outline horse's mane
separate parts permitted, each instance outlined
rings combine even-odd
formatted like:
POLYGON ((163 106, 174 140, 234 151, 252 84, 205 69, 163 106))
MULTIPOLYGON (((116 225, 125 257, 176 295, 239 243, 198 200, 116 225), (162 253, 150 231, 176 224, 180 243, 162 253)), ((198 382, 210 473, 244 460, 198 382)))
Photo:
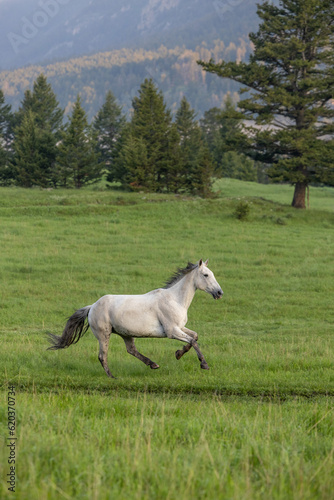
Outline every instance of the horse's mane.
POLYGON ((166 289, 170 288, 178 282, 186 275, 188 274, 196 268, 198 267, 198 264, 194 264, 190 262, 188 262, 187 266, 184 268, 178 268, 174 274, 166 281, 164 288, 166 289))

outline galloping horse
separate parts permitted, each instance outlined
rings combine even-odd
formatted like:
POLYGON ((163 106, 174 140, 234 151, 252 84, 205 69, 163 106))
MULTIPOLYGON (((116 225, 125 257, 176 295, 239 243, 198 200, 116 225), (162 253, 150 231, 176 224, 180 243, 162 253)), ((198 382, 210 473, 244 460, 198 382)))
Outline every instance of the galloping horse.
POLYGON ((111 333, 115 333, 123 338, 128 353, 138 358, 152 369, 156 369, 160 366, 137 351, 133 338, 143 337, 176 339, 188 343, 174 354, 178 360, 192 347, 195 349, 202 369, 209 369, 206 361, 197 344, 198 334, 185 327, 187 320, 187 311, 193 299, 196 290, 199 289, 211 294, 214 299, 220 299, 224 293, 208 266, 208 260, 204 263, 201 259, 197 264, 188 263, 184 269, 179 269, 167 282, 164 288, 160 288, 141 295, 105 295, 92 305, 79 309, 69 318, 61 336, 49 334, 49 339, 52 345, 49 349, 54 350, 65 348, 78 342, 89 327, 99 342, 100 348, 98 358, 108 376, 114 378, 109 369, 107 362, 108 347, 111 333))

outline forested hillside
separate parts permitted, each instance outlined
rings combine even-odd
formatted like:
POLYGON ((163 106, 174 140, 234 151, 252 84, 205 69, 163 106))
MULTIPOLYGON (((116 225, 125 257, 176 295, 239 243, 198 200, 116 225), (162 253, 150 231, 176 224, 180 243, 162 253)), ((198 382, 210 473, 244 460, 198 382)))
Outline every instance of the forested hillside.
POLYGON ((0 0, 0 87, 14 110, 18 109, 26 89, 31 88, 38 75, 43 72, 52 86, 62 107, 69 112, 79 92, 90 120, 97 112, 108 90, 112 91, 127 114, 130 110, 132 99, 145 78, 152 78, 163 92, 168 105, 174 114, 184 94, 200 117, 210 107, 222 105, 222 101, 227 92, 236 93, 237 86, 227 81, 222 82, 204 73, 195 62, 199 59, 217 59, 238 60, 245 59, 251 50, 248 33, 257 29, 256 0, 215 0, 204 2, 197 0, 113 0, 108 2, 101 0, 22 0, 0 0))
POLYGON ((0 85, 7 99, 14 109, 18 108, 25 90, 32 87, 34 81, 42 71, 52 86, 62 107, 69 112, 79 92, 90 120, 103 103, 107 90, 112 90, 125 112, 129 112, 132 100, 145 78, 152 78, 164 94, 168 106, 175 112, 183 95, 186 95, 192 106, 200 116, 212 106, 221 106, 224 97, 228 91, 237 99, 237 86, 227 80, 223 82, 202 70, 197 63, 198 59, 209 60, 212 56, 216 61, 222 58, 241 61, 251 49, 248 39, 240 39, 237 45, 231 42, 227 45, 219 39, 211 46, 203 42, 192 50, 184 47, 176 47, 172 49, 162 46, 156 50, 134 49, 122 49, 73 59, 44 66, 40 65, 27 67, 11 71, 0 72, 0 85))

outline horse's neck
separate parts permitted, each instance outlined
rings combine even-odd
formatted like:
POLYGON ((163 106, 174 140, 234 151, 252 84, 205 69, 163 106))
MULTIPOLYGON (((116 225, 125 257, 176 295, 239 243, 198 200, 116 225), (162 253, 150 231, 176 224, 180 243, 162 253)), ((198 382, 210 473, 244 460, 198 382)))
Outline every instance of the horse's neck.
POLYGON ((175 293, 175 297, 178 303, 187 309, 189 308, 194 296, 196 289, 194 282, 194 278, 193 273, 190 273, 180 280, 177 284, 173 286, 173 292, 175 293))

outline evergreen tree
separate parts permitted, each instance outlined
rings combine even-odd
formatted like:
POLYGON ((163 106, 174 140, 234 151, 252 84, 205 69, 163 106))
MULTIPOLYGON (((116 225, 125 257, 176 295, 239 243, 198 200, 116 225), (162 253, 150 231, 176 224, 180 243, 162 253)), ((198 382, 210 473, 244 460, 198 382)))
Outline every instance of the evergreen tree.
POLYGON ((219 138, 222 126, 222 109, 215 107, 204 112, 204 116, 200 121, 200 125, 204 136, 210 150, 212 152, 214 151, 216 143, 219 138))
POLYGON ((11 106, 5 103, 5 98, 3 93, 0 88, 0 184, 7 185, 11 183, 13 178, 13 173, 12 169, 10 165, 11 155, 11 144, 13 140, 13 134, 12 130, 13 120, 13 116, 11 112, 11 106))
POLYGON ((125 188, 129 183, 129 165, 133 165, 130 160, 130 158, 126 158, 127 147, 132 145, 128 144, 130 140, 131 134, 131 124, 127 123, 126 122, 118 139, 116 149, 115 149, 113 158, 112 165, 107 176, 107 181, 112 182, 120 182, 125 188))
POLYGON ((140 140, 141 148, 144 144, 147 158, 144 176, 142 174, 143 165, 141 161, 138 167, 138 179, 135 179, 136 165, 134 164, 132 168, 134 183, 139 183, 144 187, 151 191, 160 191, 167 188, 168 171, 169 163, 168 152, 170 148, 172 121, 170 112, 166 107, 162 94, 153 83, 152 79, 146 79, 139 89, 139 96, 133 99, 133 116, 131 122, 131 132, 132 139, 128 140, 133 144, 133 138, 140 140))
POLYGON ((177 128, 177 126, 174 122, 171 126, 170 131, 168 136, 167 153, 167 160, 165 178, 165 183, 167 191, 177 193, 183 190, 184 186, 184 182, 182 169, 180 141, 180 137, 177 128))
POLYGON ((176 122, 172 123, 171 112, 167 109, 162 95, 151 80, 146 79, 140 88, 138 97, 133 99, 133 116, 129 127, 125 127, 120 139, 121 149, 107 180, 118 180, 134 189, 146 189, 150 191, 187 192, 202 195, 206 195, 210 192, 211 186, 212 166, 209 152, 203 140, 201 130, 195 118, 195 113, 190 107, 186 99, 182 100, 181 105, 176 117, 176 122))
POLYGON ((209 149, 205 145, 202 136, 201 128, 195 118, 195 112, 190 106, 186 98, 184 96, 181 101, 180 106, 176 114, 176 125, 180 140, 180 166, 181 170, 182 186, 186 191, 198 194, 209 193, 211 184, 211 178, 213 171, 209 149))
POLYGON ((36 122, 36 117, 32 111, 28 110, 24 115, 21 124, 15 128, 15 138, 13 146, 14 152, 13 170, 16 182, 21 187, 45 186, 44 169, 44 159, 41 154, 42 148, 42 134, 36 122))
POLYGON ((24 127, 23 123, 28 123, 25 119, 28 113, 32 113, 34 117, 34 126, 37 127, 38 144, 40 148, 39 152, 39 169, 41 173, 40 181, 39 185, 45 187, 52 186, 56 187, 58 182, 55 168, 57 152, 57 143, 61 136, 61 131, 64 111, 60 108, 55 95, 50 84, 48 84, 45 76, 41 73, 33 84, 33 92, 26 90, 21 106, 16 115, 15 120, 17 128, 24 127))
POLYGON ((33 88, 33 93, 29 90, 26 91, 20 108, 17 114, 17 120, 20 121, 25 113, 30 110, 36 115, 36 124, 40 129, 45 130, 47 129, 59 138, 63 120, 64 111, 59 106, 56 96, 53 91, 44 74, 40 74, 34 83, 33 88))
POLYGON ((247 98, 240 101, 239 105, 244 119, 253 120, 254 126, 244 125, 244 132, 239 139, 239 149, 247 153, 255 159, 272 165, 268 173, 274 181, 290 181, 295 187, 292 205, 297 208, 305 208, 305 197, 306 189, 310 183, 325 183, 334 186, 334 156, 333 125, 334 111, 331 102, 333 97, 334 75, 334 5, 332 0, 279 0, 279 7, 266 1, 258 6, 258 14, 262 21, 257 33, 250 34, 250 38, 254 45, 254 51, 249 63, 223 62, 219 63, 198 61, 203 68, 222 77, 229 78, 243 85, 252 92, 247 98))
POLYGON ((191 191, 195 194, 204 198, 208 197, 212 195, 212 180, 213 170, 212 163, 209 148, 204 144, 200 147, 198 155, 196 168, 193 172, 192 177, 191 187, 191 191))
POLYGON ((94 119, 93 127, 97 135, 98 150, 100 154, 100 160, 109 171, 113 171, 115 167, 115 160, 119 154, 122 133, 126 123, 126 119, 122 112, 122 108, 118 106, 115 98, 111 91, 108 91, 105 102, 94 119))
POLYGON ((5 97, 3 92, 0 88, 0 134, 2 138, 6 141, 11 140, 12 136, 12 126, 13 116, 11 110, 11 106, 5 103, 5 97))
POLYGON ((257 181, 257 169, 254 161, 242 153, 237 153, 238 142, 241 124, 240 115, 236 110, 232 100, 228 97, 225 101, 224 109, 213 108, 206 112, 201 122, 201 127, 207 142, 212 158, 214 166, 214 174, 218 177, 225 177, 234 178, 247 181, 257 181))
POLYGON ((98 160, 97 145, 97 140, 88 123, 86 114, 81 104, 80 96, 78 96, 76 101, 68 124, 62 134, 61 144, 59 145, 58 164, 57 172, 60 184, 64 187, 73 187, 80 188, 86 184, 94 182, 100 179, 102 175, 101 169, 101 165, 98 160))
POLYGON ((241 180, 246 181, 257 182, 257 170, 255 162, 250 158, 242 154, 232 150, 223 153, 220 159, 220 173, 222 177, 232 178, 241 180))
POLYGON ((147 186, 147 173, 150 168, 146 144, 142 137, 135 137, 131 134, 129 134, 124 144, 120 157, 125 171, 124 180, 133 190, 142 189, 147 186))

